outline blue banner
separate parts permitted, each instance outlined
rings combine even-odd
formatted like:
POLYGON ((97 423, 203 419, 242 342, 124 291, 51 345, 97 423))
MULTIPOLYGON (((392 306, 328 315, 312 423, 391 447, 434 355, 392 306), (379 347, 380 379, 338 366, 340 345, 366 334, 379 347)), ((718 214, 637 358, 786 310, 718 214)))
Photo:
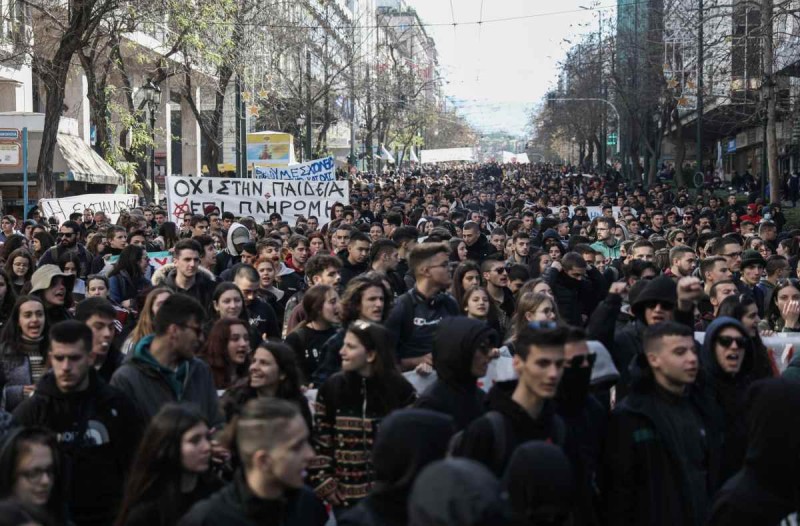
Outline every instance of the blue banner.
POLYGON ((255 166, 254 175, 255 179, 262 179, 294 181, 335 181, 335 164, 333 156, 323 158, 285 167, 259 166, 255 166))

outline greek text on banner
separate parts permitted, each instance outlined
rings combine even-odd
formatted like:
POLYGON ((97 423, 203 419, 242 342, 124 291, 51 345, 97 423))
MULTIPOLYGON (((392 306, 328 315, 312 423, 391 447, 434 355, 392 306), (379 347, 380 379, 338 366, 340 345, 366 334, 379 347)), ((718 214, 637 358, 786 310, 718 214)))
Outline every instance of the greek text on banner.
POLYGON ((130 194, 85 194, 83 195, 51 199, 41 199, 39 203, 43 216, 57 218, 59 224, 69 219, 69 215, 73 213, 82 213, 86 208, 94 212, 103 211, 111 223, 116 223, 121 212, 137 207, 138 196, 130 194))
POLYGON ((335 180, 335 164, 333 156, 323 158, 285 167, 259 166, 254 167, 254 174, 256 179, 287 180, 330 181, 335 180))
POLYGON ((264 179, 192 177, 168 176, 166 180, 167 203, 170 220, 179 223, 186 213, 201 214, 208 205, 217 206, 221 212, 230 212, 239 217, 251 216, 258 222, 266 221, 272 213, 279 213, 283 220, 292 223, 301 215, 307 218, 313 216, 318 218, 320 225, 328 223, 331 206, 337 202, 344 204, 349 203, 349 183, 345 181, 288 181, 264 179))

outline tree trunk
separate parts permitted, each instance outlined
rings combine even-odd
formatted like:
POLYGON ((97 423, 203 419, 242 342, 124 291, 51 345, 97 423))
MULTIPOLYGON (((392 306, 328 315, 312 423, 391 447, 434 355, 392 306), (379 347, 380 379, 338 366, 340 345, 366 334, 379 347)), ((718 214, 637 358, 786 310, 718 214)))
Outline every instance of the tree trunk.
MULTIPOLYGON (((780 195, 782 183, 778 168, 778 158, 775 88, 776 80, 773 75, 774 53, 773 28, 772 24, 773 14, 773 0, 761 0, 762 59, 764 84, 763 93, 766 105, 766 140, 767 170, 770 189, 769 202, 774 203, 780 203, 780 195)), ((765 189, 761 188, 762 194, 765 189)))
POLYGON ((46 70, 40 68, 40 75, 46 87, 46 100, 45 119, 42 134, 42 139, 37 167, 37 187, 39 199, 55 197, 55 180, 53 172, 53 159, 57 143, 58 128, 62 112, 65 95, 65 88, 68 75, 70 62, 73 52, 63 51, 61 47, 56 53, 53 60, 40 60, 46 70))

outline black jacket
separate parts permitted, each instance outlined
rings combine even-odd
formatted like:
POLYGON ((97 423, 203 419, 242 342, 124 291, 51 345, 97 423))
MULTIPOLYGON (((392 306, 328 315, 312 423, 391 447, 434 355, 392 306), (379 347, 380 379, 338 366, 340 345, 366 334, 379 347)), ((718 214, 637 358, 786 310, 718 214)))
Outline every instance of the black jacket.
POLYGON ((570 277, 564 272, 551 267, 545 273, 544 277, 552 289, 560 315, 565 322, 574 326, 581 327, 585 326, 584 316, 588 319, 597 304, 596 298, 591 283, 586 279, 580 281, 570 277))
POLYGON ((433 338, 436 327, 442 319, 460 315, 459 308, 452 296, 444 292, 439 293, 428 299, 421 295, 415 287, 399 297, 395 303, 384 326, 391 332, 396 342, 396 352, 399 359, 413 357, 420 357, 432 352, 433 344, 433 338))
POLYGON ((369 265, 367 261, 358 264, 354 264, 349 261, 349 254, 346 250, 336 254, 342 262, 342 267, 340 271, 342 290, 346 287, 347 283, 355 277, 370 270, 369 269, 369 265))
POLYGON ((276 500, 265 500, 254 495, 247 485, 242 474, 238 474, 233 482, 207 499, 194 505, 177 525, 182 526, 323 526, 328 518, 324 506, 308 488, 304 487, 297 490, 287 491, 284 498, 276 500))
POLYGON ((216 284, 212 279, 208 277, 204 271, 198 269, 195 275, 195 280, 192 286, 188 289, 181 289, 176 282, 177 269, 173 269, 166 277, 163 282, 163 285, 178 293, 182 293, 190 296, 199 301, 202 306, 206 307, 211 305, 213 294, 216 284))
POLYGON ((484 234, 480 234, 478 240, 472 245, 467 247, 467 259, 480 263, 481 263, 496 251, 495 247, 492 245, 484 234))
POLYGON ((456 454, 479 461, 490 469, 498 476, 502 475, 514 450, 518 445, 531 440, 546 440, 563 446, 566 436, 564 421, 555 413, 555 403, 546 401, 538 418, 534 419, 517 403, 511 397, 518 381, 509 381, 495 384, 490 391, 488 397, 488 410, 500 412, 505 424, 505 451, 500 454, 494 452, 495 448, 500 447, 498 437, 494 436, 494 427, 487 414, 478 418, 465 430, 456 454), (497 458, 503 458, 499 465, 494 465, 497 458))
POLYGON ((433 350, 434 367, 438 376, 437 380, 425 390, 416 403, 416 407, 433 410, 453 417, 457 431, 463 429, 485 412, 485 392, 477 386, 477 378, 471 374, 472 361, 477 348, 482 343, 496 339, 496 334, 485 322, 465 317, 453 317, 442 321, 436 331, 433 350))
POLYGON ((275 339, 280 339, 281 335, 280 323, 274 309, 265 301, 259 298, 255 298, 250 304, 246 305, 246 309, 251 329, 255 331, 260 339, 264 333, 268 338, 275 339))
POLYGON ((609 433, 606 441, 605 470, 604 484, 608 523, 616 526, 641 525, 666 526, 703 524, 696 518, 704 515, 708 510, 694 510, 691 503, 693 499, 703 500, 714 492, 719 486, 720 449, 722 444, 721 419, 718 408, 707 390, 703 388, 700 375, 684 400, 699 416, 702 423, 695 436, 704 443, 706 486, 706 495, 692 495, 690 475, 680 454, 680 437, 685 436, 685 429, 676 429, 673 422, 665 417, 666 404, 671 403, 660 393, 642 353, 634 364, 633 391, 616 407, 609 424, 609 433))
POLYGON ((766 379, 754 383, 748 394, 748 447, 743 468, 726 483, 716 496, 708 526, 748 526, 753 525, 774 526, 796 523, 791 521, 781 522, 800 508, 800 485, 797 480, 800 469, 800 428, 797 417, 800 412, 800 384, 782 379, 766 379))
POLYGON ((110 524, 118 511, 123 494, 124 477, 144 426, 129 399, 121 392, 102 381, 91 369, 89 385, 85 391, 65 394, 58 389, 52 372, 45 374, 40 380, 32 397, 20 404, 14 412, 14 419, 23 426, 43 426, 57 433, 70 515, 77 524, 98 525, 110 524))

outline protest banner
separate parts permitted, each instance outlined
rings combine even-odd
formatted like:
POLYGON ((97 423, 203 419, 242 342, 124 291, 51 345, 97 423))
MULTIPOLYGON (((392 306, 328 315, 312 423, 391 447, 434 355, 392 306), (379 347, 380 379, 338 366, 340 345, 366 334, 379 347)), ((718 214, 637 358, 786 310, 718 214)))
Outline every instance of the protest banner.
MULTIPOLYGON (((598 206, 585 206, 589 219, 593 219, 602 215, 602 207, 598 206)), ((617 206, 612 206, 612 210, 613 218, 618 218, 621 211, 621 207, 617 206)), ((558 217, 561 206, 555 206, 550 208, 553 214, 558 217)), ((569 206, 569 214, 571 218, 574 214, 575 206, 569 206)))
POLYGON ((54 217, 58 220, 59 224, 69 219, 71 213, 82 213, 86 208, 96 212, 100 211, 104 212, 111 223, 116 223, 121 212, 128 210, 137 206, 138 196, 131 194, 86 194, 76 196, 39 200, 39 206, 44 217, 54 217))
MULTIPOLYGON (((167 251, 160 251, 156 252, 147 252, 150 262, 150 266, 152 266, 154 271, 159 269, 164 266, 172 263, 173 257, 171 253, 167 251)), ((108 256, 107 264, 115 264, 119 258, 118 255, 108 256)))
POLYGON ((473 148, 450 148, 446 149, 421 150, 420 159, 422 163, 434 163, 456 161, 474 161, 474 153, 473 148))
POLYGON ((335 180, 335 164, 333 156, 329 156, 324 158, 284 167, 272 166, 254 166, 254 177, 258 179, 281 180, 331 181, 335 180))
POLYGON ((345 181, 287 181, 263 179, 235 178, 206 178, 170 176, 165 179, 168 209, 170 220, 180 224, 184 213, 202 214, 205 207, 211 205, 218 207, 222 213, 229 211, 238 217, 252 216, 258 222, 266 221, 272 213, 279 213, 283 219, 293 225, 299 215, 306 217, 313 216, 318 218, 320 226, 330 221, 330 208, 336 203, 349 204, 349 183, 345 181))
POLYGON ((294 151, 293 136, 288 133, 269 131, 247 133, 246 143, 247 160, 248 166, 254 164, 260 166, 287 166, 295 163, 294 151))

